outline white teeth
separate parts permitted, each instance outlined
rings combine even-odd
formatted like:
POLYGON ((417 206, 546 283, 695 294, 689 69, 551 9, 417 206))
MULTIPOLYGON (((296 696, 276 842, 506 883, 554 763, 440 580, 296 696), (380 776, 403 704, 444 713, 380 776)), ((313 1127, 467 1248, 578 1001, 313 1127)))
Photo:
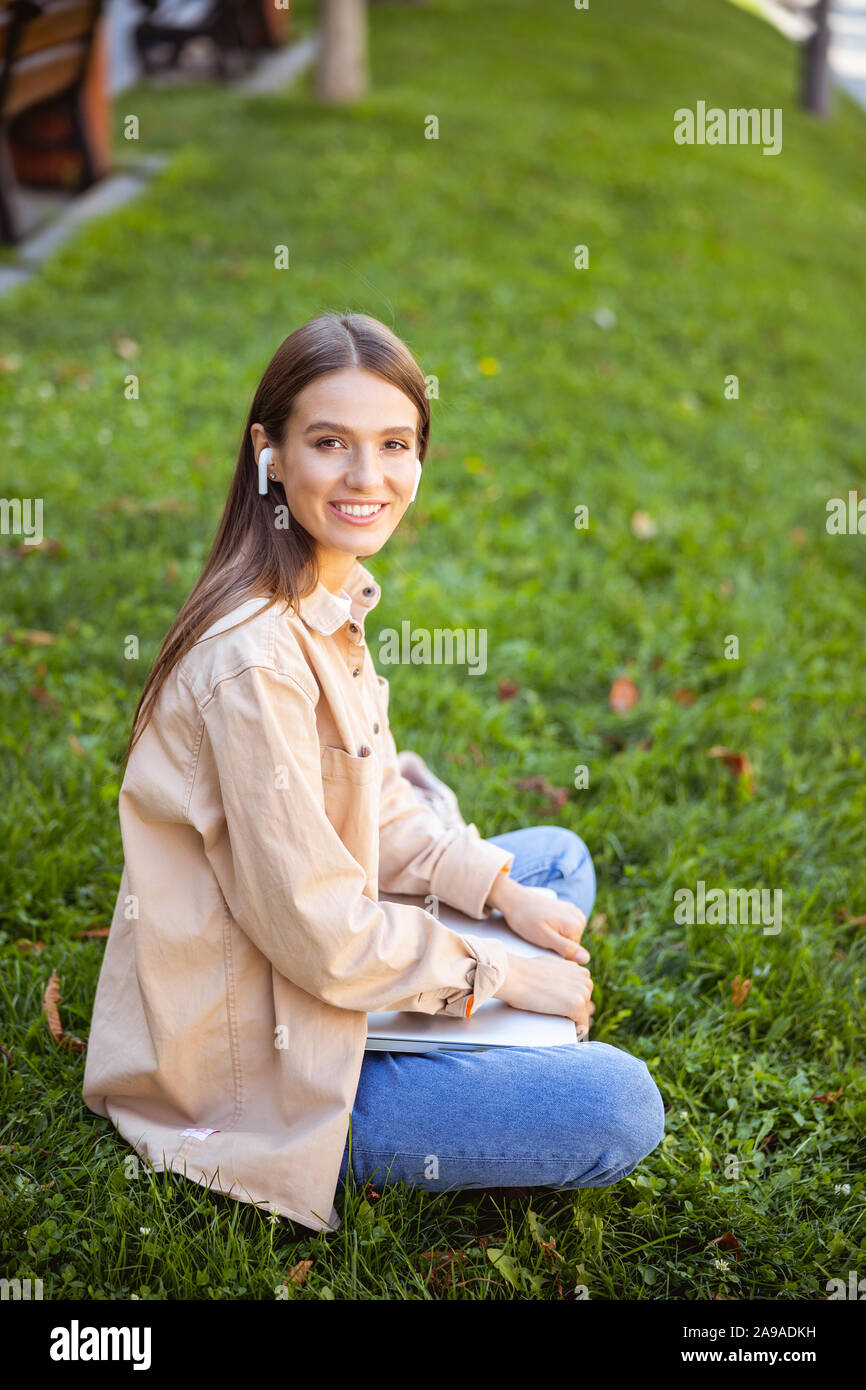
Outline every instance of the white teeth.
POLYGON ((384 504, 364 505, 355 505, 339 504, 335 503, 334 506, 341 512, 350 515, 361 517, 367 517, 377 513, 381 510, 384 504))

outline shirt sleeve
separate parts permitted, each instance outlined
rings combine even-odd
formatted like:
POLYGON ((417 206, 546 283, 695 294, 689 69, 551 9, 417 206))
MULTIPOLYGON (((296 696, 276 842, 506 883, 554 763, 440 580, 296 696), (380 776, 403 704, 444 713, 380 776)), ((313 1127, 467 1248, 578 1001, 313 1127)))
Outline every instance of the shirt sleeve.
POLYGON ((386 679, 377 675, 382 726, 381 747, 383 766, 380 801, 379 846, 379 891, 411 895, 433 895, 468 915, 480 919, 490 915, 486 899, 499 873, 510 870, 515 854, 481 838, 474 822, 459 828, 446 828, 432 807, 418 799, 412 784, 400 772, 396 745, 388 723, 389 686, 386 679))
POLYGON ((368 873, 346 847, 326 814, 319 740, 313 701, 292 676, 263 666, 250 666, 218 683, 200 711, 216 768, 231 855, 208 854, 234 920, 279 972, 324 1002, 354 1011, 407 1010, 467 1017, 498 990, 507 973, 507 955, 500 942, 465 937, 450 929, 421 907, 374 901, 364 893, 368 873))

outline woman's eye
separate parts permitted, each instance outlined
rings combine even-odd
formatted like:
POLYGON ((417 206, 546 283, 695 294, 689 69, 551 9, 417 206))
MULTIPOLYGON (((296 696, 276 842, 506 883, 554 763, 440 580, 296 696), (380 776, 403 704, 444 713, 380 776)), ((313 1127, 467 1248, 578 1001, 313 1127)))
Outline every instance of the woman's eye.
MULTIPOLYGON (((339 444, 342 442, 334 437, 328 437, 318 440, 316 447, 321 447, 330 444, 339 444)), ((409 447, 404 441, 393 439, 385 442, 391 445, 397 444, 398 450, 405 450, 409 447)))

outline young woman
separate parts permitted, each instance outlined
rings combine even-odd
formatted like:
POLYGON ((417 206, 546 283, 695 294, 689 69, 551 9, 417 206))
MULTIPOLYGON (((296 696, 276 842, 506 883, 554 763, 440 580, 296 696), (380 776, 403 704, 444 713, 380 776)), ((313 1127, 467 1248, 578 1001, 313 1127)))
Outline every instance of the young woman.
POLYGON ((466 1017, 495 995, 514 1007, 568 1016, 585 1035, 590 1023, 592 982, 581 937, 596 892, 592 862, 583 841, 564 828, 541 825, 485 840, 457 814, 440 814, 419 760, 404 777, 388 722, 389 686, 373 665, 365 619, 381 598, 378 584, 361 561, 381 550, 411 502, 428 446, 430 421, 424 376, 406 346, 380 322, 363 315, 324 314, 296 330, 278 348, 255 392, 222 522, 207 566, 165 640, 137 708, 118 802, 125 864, 94 1005, 83 1095, 157 1171, 167 1168, 318 1230, 340 1225, 333 1198, 350 1176, 440 1189, 540 1185, 562 1188, 609 1185, 633 1170, 664 1133, 662 1100, 644 1062, 607 1044, 423 1054, 365 1053, 366 1012, 401 1009, 466 1017), (555 953, 522 957, 491 941, 453 932, 421 907, 379 900, 379 893, 435 896, 479 920, 496 906, 516 934, 555 953))

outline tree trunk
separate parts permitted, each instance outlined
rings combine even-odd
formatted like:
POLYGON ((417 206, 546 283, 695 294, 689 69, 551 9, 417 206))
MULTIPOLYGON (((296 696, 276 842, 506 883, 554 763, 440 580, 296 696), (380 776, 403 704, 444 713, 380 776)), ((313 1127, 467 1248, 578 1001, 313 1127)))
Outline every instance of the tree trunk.
POLYGON ((815 28, 804 46, 803 69, 802 104, 806 110, 823 117, 829 114, 831 84, 828 59, 830 36, 829 16, 830 10, 830 0, 818 0, 813 9, 815 28))
POLYGON ((357 101, 366 95, 368 83, 368 37, 366 0, 320 0, 320 44, 316 78, 316 93, 320 100, 332 104, 345 104, 357 101))

